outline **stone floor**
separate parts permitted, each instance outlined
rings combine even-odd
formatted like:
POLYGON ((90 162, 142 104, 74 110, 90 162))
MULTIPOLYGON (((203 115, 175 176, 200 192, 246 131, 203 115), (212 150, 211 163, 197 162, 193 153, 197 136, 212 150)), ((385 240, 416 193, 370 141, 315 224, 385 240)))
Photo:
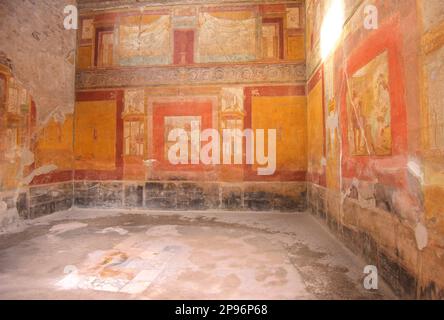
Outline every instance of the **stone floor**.
POLYGON ((308 214, 200 212, 192 213, 133 211, 129 212, 74 209, 28 222, 25 229, 18 233, 0 235, 0 299, 243 299, 379 299, 396 298, 380 279, 378 292, 363 289, 363 271, 365 263, 346 249, 314 218, 308 214))

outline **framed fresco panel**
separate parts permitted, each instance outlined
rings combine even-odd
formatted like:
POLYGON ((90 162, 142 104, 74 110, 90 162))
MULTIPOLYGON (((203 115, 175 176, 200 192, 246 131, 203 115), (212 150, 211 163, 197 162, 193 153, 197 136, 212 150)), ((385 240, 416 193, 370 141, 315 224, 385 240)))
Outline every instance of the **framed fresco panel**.
POLYGON ((347 97, 348 138, 351 154, 355 156, 368 156, 370 155, 383 156, 391 155, 392 148, 391 123, 391 106, 389 86, 388 52, 384 51, 354 73, 348 80, 349 91, 347 97))
POLYGON ((356 48, 346 59, 346 68, 342 74, 344 85, 341 92, 340 107, 340 123, 346 124, 341 128, 343 147, 341 166, 343 178, 352 178, 359 175, 361 180, 373 180, 377 174, 377 180, 390 186, 403 187, 407 183, 405 176, 397 172, 376 173, 373 169, 390 163, 399 167, 405 167, 408 161, 407 126, 407 120, 405 96, 404 72, 400 50, 403 38, 399 30, 399 18, 395 16, 386 23, 380 26, 379 29, 363 40, 350 36, 344 45, 351 46, 356 48))

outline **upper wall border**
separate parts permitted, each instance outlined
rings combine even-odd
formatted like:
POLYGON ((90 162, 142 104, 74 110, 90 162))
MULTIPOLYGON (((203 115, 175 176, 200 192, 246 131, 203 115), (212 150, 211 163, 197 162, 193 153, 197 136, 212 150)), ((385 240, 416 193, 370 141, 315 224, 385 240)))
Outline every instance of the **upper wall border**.
POLYGON ((303 0, 270 0, 266 1, 260 0, 191 0, 180 0, 182 1, 174 0, 147 0, 143 1, 137 0, 110 0, 106 1, 90 0, 78 0, 78 7, 82 14, 83 13, 89 11, 111 10, 115 10, 129 8, 152 7, 180 6, 199 5, 228 5, 251 4, 259 4, 263 5, 270 4, 287 4, 304 5, 305 1, 303 0))
POLYGON ((282 63, 282 64, 231 65, 212 67, 146 67, 105 69, 81 70, 76 72, 76 90, 104 88, 114 88, 139 87, 153 85, 195 85, 218 84, 222 85, 229 84, 252 84, 275 83, 292 83, 305 82, 305 64, 301 63, 297 64, 282 63))

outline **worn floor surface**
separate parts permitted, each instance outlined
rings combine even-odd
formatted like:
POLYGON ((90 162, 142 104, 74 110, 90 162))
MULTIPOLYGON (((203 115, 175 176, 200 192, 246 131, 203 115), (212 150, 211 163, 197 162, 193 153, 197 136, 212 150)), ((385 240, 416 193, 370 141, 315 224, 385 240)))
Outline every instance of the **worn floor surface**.
POLYGON ((365 263, 347 250, 314 218, 307 214, 213 212, 209 213, 179 213, 135 211, 128 212, 118 211, 83 210, 76 209, 31 221, 24 231, 14 234, 0 235, 0 299, 7 299, 256 299, 376 299, 395 298, 389 289, 380 280, 378 291, 368 291, 363 288, 363 271, 365 263))

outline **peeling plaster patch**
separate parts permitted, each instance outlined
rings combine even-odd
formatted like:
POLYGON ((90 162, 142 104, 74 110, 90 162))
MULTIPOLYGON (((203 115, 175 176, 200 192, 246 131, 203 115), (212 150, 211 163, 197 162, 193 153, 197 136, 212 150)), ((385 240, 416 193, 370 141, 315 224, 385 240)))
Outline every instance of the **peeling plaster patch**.
POLYGON ((356 177, 354 178, 353 178, 349 188, 344 192, 342 194, 341 203, 343 204, 346 198, 349 197, 354 187, 355 188, 356 188, 357 191, 359 186, 359 181, 356 177))
POLYGON ((21 151, 21 161, 24 166, 28 166, 34 163, 35 159, 34 157, 34 153, 27 148, 22 148, 21 151))
POLYGON ((97 232, 97 233, 101 234, 105 234, 115 232, 122 236, 127 234, 130 233, 126 230, 122 228, 118 227, 109 227, 97 232))
POLYGON ((66 118, 65 114, 72 113, 72 111, 66 110, 62 110, 62 108, 58 107, 57 108, 53 110, 41 121, 39 126, 39 130, 41 130, 47 126, 49 122, 53 120, 58 123, 61 124, 65 123, 66 118))
POLYGON ((26 226, 20 218, 16 209, 5 210, 2 204, 2 208, 0 210, 0 234, 6 234, 19 232, 23 231, 26 227, 26 226))
POLYGON ((7 233, 14 231, 18 228, 22 227, 21 226, 18 215, 17 210, 13 209, 12 210, 8 210, 7 203, 3 201, 0 201, 0 234, 7 233))
POLYGON ((57 123, 62 124, 65 122, 66 118, 64 113, 59 110, 56 110, 58 111, 53 114, 53 118, 57 123))
POLYGON ((418 207, 417 200, 408 195, 403 192, 399 191, 395 191, 392 197, 392 201, 395 211, 401 218, 405 219, 411 223, 411 226, 418 222, 421 215, 421 211, 418 207))
POLYGON ((11 148, 5 152, 4 156, 7 161, 12 164, 13 163, 14 163, 17 157, 17 153, 18 153, 16 145, 15 147, 11 148))
POLYGON ((427 229, 422 223, 418 223, 415 229, 415 236, 417 244, 418 249, 421 251, 426 247, 427 247, 428 241, 428 233, 427 229))
POLYGON ((76 222, 72 222, 74 223, 68 223, 56 225, 52 227, 49 231, 50 232, 59 235, 57 234, 62 234, 62 233, 78 229, 83 228, 88 226, 88 224, 76 222))
POLYGON ((359 186, 359 181, 356 177, 352 179, 352 186, 356 187, 357 189, 359 186))
POLYGON ((23 179, 23 184, 26 185, 30 184, 35 177, 41 175, 47 174, 56 170, 57 170, 57 166, 53 165, 45 165, 47 166, 43 166, 33 171, 33 172, 23 179))
POLYGON ((410 160, 407 166, 410 173, 414 176, 419 179, 421 183, 424 183, 424 174, 422 171, 420 164, 418 163, 414 160, 410 160))
POLYGON ((361 205, 362 206, 366 208, 376 208, 375 189, 374 184, 369 183, 369 184, 365 183, 361 183, 359 190, 357 187, 358 193, 359 201, 361 205))

